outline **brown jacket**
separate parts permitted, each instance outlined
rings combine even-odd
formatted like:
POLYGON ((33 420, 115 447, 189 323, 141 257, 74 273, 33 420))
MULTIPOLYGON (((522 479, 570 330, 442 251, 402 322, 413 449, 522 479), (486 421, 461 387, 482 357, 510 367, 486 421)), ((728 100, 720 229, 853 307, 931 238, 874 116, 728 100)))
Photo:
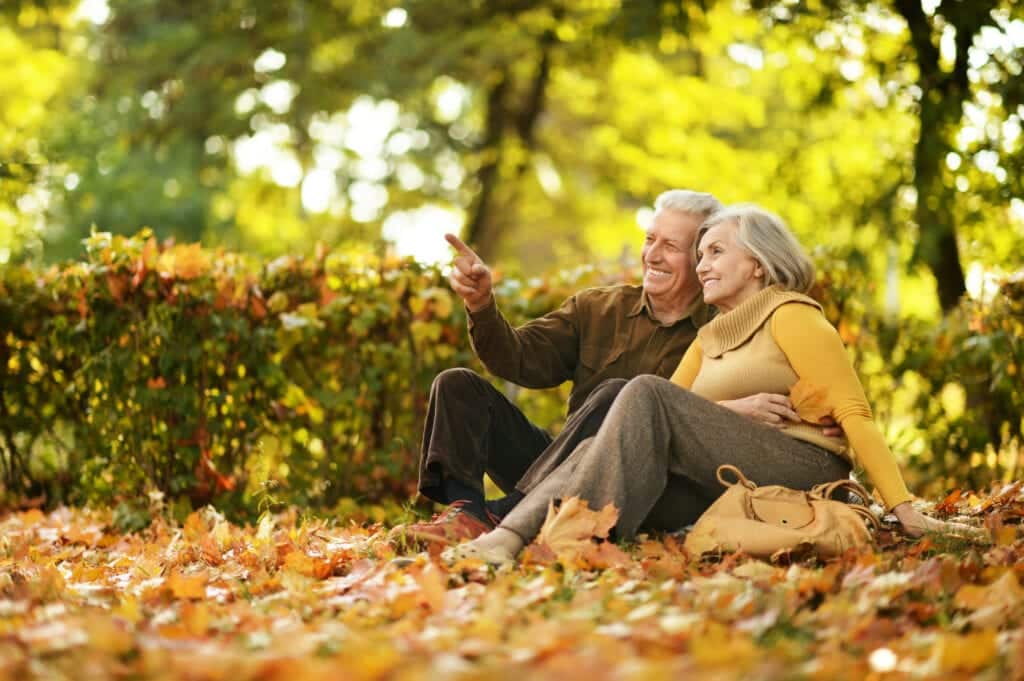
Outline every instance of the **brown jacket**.
POLYGON ((570 414, 581 405, 592 390, 605 379, 618 378, 629 379, 641 374, 655 374, 666 378, 672 375, 683 354, 697 335, 697 329, 712 317, 709 310, 699 299, 684 318, 666 327, 654 318, 641 286, 617 285, 583 290, 566 300, 560 308, 515 329, 511 326, 494 303, 470 315, 469 328, 472 345, 483 364, 495 375, 527 388, 550 388, 567 381, 573 382, 568 408, 570 414))

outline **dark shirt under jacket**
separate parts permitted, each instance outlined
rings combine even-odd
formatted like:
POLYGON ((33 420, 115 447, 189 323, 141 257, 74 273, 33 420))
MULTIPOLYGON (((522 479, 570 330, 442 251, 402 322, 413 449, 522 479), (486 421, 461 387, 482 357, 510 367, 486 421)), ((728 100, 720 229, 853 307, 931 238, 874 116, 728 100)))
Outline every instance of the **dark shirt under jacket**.
POLYGON ((573 382, 567 413, 572 414, 596 386, 606 379, 615 378, 629 379, 641 374, 654 374, 667 378, 671 376, 685 351, 696 337, 698 328, 711 319, 711 311, 699 298, 683 318, 670 325, 663 325, 653 317, 648 299, 641 286, 617 285, 583 290, 567 299, 560 308, 514 329, 493 303, 470 315, 469 328, 472 345, 478 357, 492 374, 527 388, 551 388, 567 381, 573 382))

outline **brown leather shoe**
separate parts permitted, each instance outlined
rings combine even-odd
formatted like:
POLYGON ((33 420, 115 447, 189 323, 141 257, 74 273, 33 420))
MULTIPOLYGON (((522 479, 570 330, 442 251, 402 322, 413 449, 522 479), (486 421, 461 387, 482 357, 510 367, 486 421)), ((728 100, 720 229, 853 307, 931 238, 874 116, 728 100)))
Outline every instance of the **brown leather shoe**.
POLYGON ((433 544, 453 545, 473 539, 494 529, 496 523, 491 518, 489 523, 481 520, 464 509, 465 501, 455 501, 442 512, 436 515, 429 521, 396 526, 389 534, 390 539, 415 542, 428 545, 433 544))

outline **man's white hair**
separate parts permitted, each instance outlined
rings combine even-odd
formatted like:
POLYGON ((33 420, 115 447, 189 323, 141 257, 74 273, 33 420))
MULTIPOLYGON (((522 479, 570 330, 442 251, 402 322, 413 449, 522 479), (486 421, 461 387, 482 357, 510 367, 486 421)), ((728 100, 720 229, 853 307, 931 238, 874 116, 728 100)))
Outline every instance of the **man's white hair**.
POLYGON ((710 193, 700 192, 682 189, 673 189, 661 193, 656 199, 654 205, 655 214, 668 210, 691 214, 700 215, 706 218, 724 207, 722 203, 710 193))

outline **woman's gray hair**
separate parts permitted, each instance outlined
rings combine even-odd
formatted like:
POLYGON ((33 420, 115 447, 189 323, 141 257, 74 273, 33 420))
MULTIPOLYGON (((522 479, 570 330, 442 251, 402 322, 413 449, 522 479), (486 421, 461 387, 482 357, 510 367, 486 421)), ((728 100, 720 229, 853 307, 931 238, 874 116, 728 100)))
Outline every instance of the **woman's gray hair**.
POLYGON ((724 223, 733 222, 737 224, 737 242, 759 262, 763 269, 765 287, 777 283, 785 289, 805 293, 810 289, 815 280, 814 265, 799 242, 780 217, 753 204, 738 204, 717 211, 704 222, 698 233, 695 248, 699 245, 706 232, 712 227, 724 223))
POLYGON ((715 197, 709 193, 680 189, 673 189, 661 193, 656 199, 654 205, 655 214, 667 210, 700 215, 705 218, 717 211, 723 209, 723 204, 715 197))

